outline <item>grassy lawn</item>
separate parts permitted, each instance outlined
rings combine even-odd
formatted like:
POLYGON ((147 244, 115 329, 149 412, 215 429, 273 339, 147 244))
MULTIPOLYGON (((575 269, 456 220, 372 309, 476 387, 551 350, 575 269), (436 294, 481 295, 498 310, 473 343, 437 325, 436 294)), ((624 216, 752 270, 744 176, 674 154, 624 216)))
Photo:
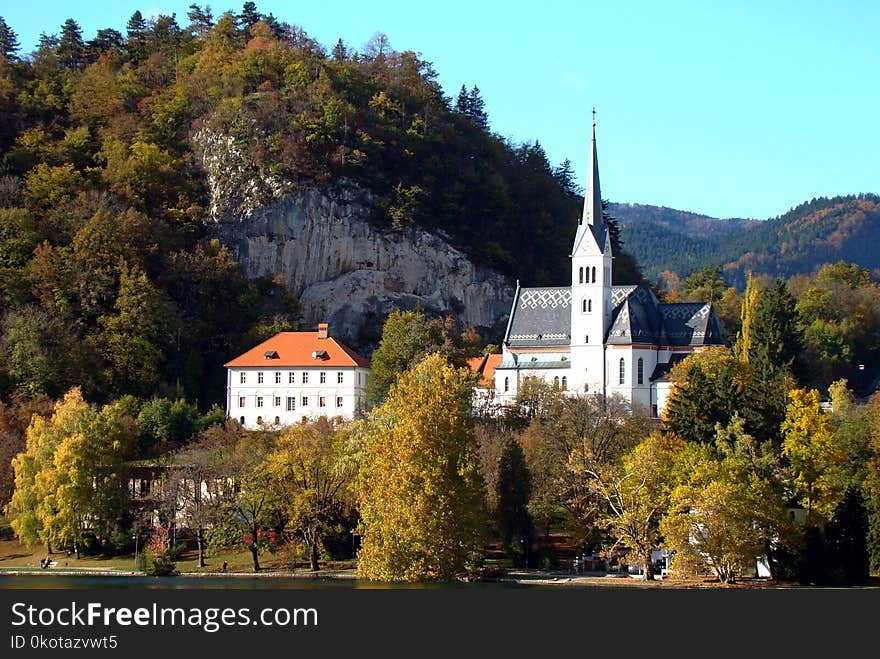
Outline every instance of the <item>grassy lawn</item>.
MULTIPOLYGON (((197 551, 188 549, 176 563, 176 569, 183 573, 215 574, 221 572, 222 562, 227 561, 227 573, 253 573, 251 554, 246 551, 230 550, 209 554, 206 559, 206 567, 199 569, 197 551)), ((59 569, 93 571, 121 571, 130 572, 137 571, 133 554, 109 557, 99 556, 82 556, 78 561, 74 555, 67 556, 67 552, 55 552, 50 558, 58 564, 51 569, 59 569)), ((39 570, 39 561, 47 556, 45 546, 38 546, 30 550, 16 540, 0 540, 0 571, 28 569, 39 570)), ((305 561, 293 560, 290 555, 279 552, 275 554, 260 554, 260 563, 262 572, 289 572, 293 564, 295 573, 307 572, 309 568, 305 561)), ((332 561, 320 563, 322 570, 353 570, 355 565, 354 561, 332 561)))

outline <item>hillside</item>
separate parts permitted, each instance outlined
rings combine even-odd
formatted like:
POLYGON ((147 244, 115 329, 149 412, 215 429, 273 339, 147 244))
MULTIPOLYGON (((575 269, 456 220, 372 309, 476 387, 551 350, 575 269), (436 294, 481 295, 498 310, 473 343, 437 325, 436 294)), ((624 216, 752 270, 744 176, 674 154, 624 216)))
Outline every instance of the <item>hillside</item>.
POLYGON ((766 221, 722 220, 671 209, 632 204, 611 204, 611 211, 619 220, 624 247, 636 257, 647 277, 657 280, 662 271, 671 270, 682 276, 707 265, 721 265, 729 284, 744 288, 748 271, 773 277, 812 273, 823 264, 845 260, 870 270, 880 269, 880 253, 874 248, 880 233, 880 196, 865 194, 827 199, 821 198, 802 204, 783 215, 766 221))

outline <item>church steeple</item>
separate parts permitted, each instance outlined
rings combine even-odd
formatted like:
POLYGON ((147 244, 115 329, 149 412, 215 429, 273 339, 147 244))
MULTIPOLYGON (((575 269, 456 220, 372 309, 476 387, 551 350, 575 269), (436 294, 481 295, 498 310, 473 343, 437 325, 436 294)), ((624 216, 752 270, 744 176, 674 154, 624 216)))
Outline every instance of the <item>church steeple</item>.
POLYGON ((599 174, 596 141, 595 107, 593 113, 591 152, 589 171, 585 192, 583 213, 580 219, 572 253, 574 256, 578 251, 586 234, 592 234, 600 253, 604 251, 606 238, 606 228, 602 214, 602 201, 599 180, 599 174))

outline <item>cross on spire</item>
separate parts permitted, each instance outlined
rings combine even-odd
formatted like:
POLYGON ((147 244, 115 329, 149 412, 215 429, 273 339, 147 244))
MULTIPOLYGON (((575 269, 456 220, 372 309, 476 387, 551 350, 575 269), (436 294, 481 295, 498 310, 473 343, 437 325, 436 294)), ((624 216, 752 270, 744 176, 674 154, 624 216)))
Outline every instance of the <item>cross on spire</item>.
POLYGON ((593 126, 595 129, 596 123, 596 110, 594 106, 592 110, 593 122, 593 126))

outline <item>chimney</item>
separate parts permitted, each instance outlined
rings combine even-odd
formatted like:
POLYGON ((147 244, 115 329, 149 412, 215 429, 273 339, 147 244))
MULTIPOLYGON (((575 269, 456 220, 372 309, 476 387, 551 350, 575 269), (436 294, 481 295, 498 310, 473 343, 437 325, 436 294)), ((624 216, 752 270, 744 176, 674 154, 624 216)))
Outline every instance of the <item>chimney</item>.
POLYGON ((318 328, 318 334, 317 338, 320 340, 329 338, 329 327, 328 323, 319 323, 318 328))

